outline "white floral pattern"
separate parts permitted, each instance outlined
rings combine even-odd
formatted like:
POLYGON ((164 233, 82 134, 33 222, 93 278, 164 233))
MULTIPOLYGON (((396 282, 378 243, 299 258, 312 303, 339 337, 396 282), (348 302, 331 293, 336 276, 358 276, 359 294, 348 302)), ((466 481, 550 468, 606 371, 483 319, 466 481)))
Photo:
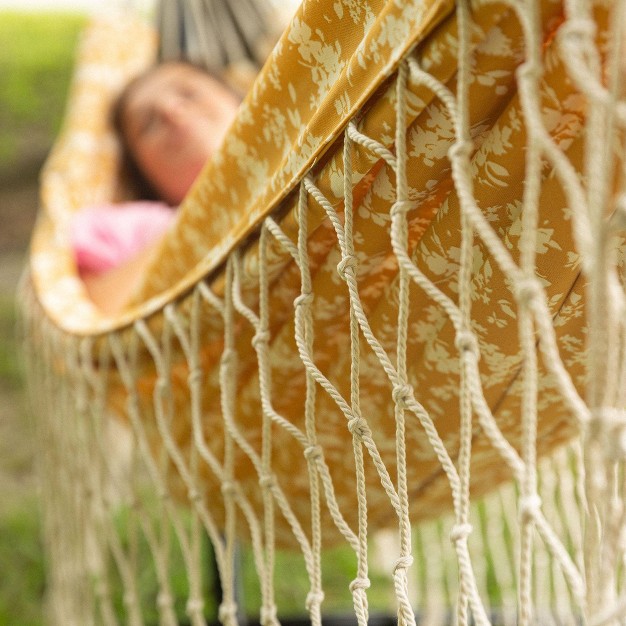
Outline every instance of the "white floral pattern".
MULTIPOLYGON (((357 117, 359 131, 392 149, 395 125, 395 71, 398 62, 416 43, 415 60, 454 93, 456 86, 457 22, 451 1, 337 1, 304 3, 245 101, 233 129, 184 202, 179 220, 136 296, 136 306, 115 319, 104 318, 88 303, 73 269, 62 228, 62 214, 92 199, 114 194, 115 155, 109 142, 99 143, 103 152, 82 160, 87 170, 68 168, 73 134, 92 124, 77 107, 44 176, 43 213, 33 241, 32 270, 39 297, 48 315, 69 333, 94 334, 119 327, 177 297, 220 266, 235 247, 253 234, 265 216, 278 208, 283 232, 296 243, 298 228, 293 190, 312 166, 317 186, 339 213, 343 210, 343 160, 339 137, 348 119, 365 107, 357 117)), ((526 129, 514 74, 524 56, 520 23, 506 3, 475 3, 473 21, 469 117, 474 149, 471 162, 475 200, 517 261, 521 227, 526 129)), ((447 152, 455 139, 449 112, 427 87, 410 82, 407 139, 409 197, 416 203, 409 215, 409 250, 413 263, 453 301, 457 299, 460 258, 460 210, 447 152)), ((390 208, 395 199, 395 172, 365 148, 355 147, 352 154, 355 213, 354 235, 360 296, 377 340, 393 356, 397 340, 398 272, 390 241, 390 208)), ((483 391, 503 433, 515 448, 520 446, 520 365, 514 288, 478 238, 473 249, 472 286, 473 330, 479 339, 483 391)), ((536 271, 546 294, 563 359, 577 387, 583 389, 584 286, 570 226, 568 202, 558 180, 547 167, 542 174, 536 271)), ((443 310, 412 285, 408 348, 408 376, 418 401, 428 410, 452 458, 458 454, 459 359, 453 326, 443 310)), ((320 206, 310 197, 306 219, 312 280, 316 365, 344 397, 350 397, 349 296, 336 271, 340 257, 334 232, 320 206)), ((303 430, 305 372, 294 341, 293 301, 300 294, 300 272, 287 252, 274 242, 269 250, 271 361, 274 411, 303 430)), ((561 3, 548 0, 540 5, 545 64, 541 87, 543 124, 568 159, 581 171, 585 102, 567 77, 556 51, 555 35, 563 20, 561 3)), ((343 415, 329 394, 317 393, 318 438, 335 485, 338 502, 349 524, 355 525, 354 463, 349 454, 352 438, 343 415)), ((417 421, 407 424, 409 486, 413 518, 432 516, 451 506, 449 482, 417 421)), ((361 339, 361 404, 377 445, 392 476, 396 474, 392 388, 378 359, 361 339)), ((236 421, 250 447, 259 453, 262 440, 257 356, 251 346, 253 328, 238 316, 236 346, 238 366, 236 421)), ((218 458, 224 455, 218 370, 225 329, 213 311, 205 323, 203 420, 207 443, 218 458)), ((288 432, 275 429, 272 468, 301 521, 309 516, 306 460, 288 432)), ((574 434, 575 424, 554 382, 540 364, 539 453, 545 453, 574 434)), ((477 428, 473 452, 472 489, 479 494, 508 476, 487 438, 477 428)), ((176 439, 183 450, 191 446, 186 362, 179 353, 173 369, 176 439)), ((246 305, 257 310, 259 298, 258 242, 252 236, 242 255, 240 285, 246 305)), ((395 515, 376 472, 367 466, 369 522, 373 527, 387 524, 395 515)), ((247 456, 238 450, 236 479, 258 512, 263 508, 256 472, 247 456)), ((105 87, 85 70, 73 96, 96 110, 105 87)), ((151 39, 146 35, 144 52, 137 59, 115 58, 114 86, 151 58, 151 39)), ((151 397, 157 380, 149 367, 139 382, 147 424, 152 424, 151 397)), ((94 33, 84 63, 101 53, 114 35, 107 27, 94 33)), ((219 485, 205 467, 205 488, 219 513, 219 485)), ((111 405, 123 414, 126 395, 121 386, 111 392, 111 405)), ((224 275, 218 272, 211 278, 214 292, 224 294, 224 275)), ((280 518, 282 541, 290 542, 286 521, 280 518)), ((332 535, 335 527, 327 518, 325 530, 332 535)), ((162 445, 154 432, 154 449, 162 445)))

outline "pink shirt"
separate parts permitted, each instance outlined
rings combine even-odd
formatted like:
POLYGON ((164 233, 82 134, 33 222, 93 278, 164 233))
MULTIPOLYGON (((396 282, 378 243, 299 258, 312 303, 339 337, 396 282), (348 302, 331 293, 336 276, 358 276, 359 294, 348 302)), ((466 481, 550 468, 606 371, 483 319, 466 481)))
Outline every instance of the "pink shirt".
POLYGON ((175 210, 160 202, 139 201, 116 204, 107 204, 88 207, 76 214, 71 225, 71 238, 79 273, 100 273, 118 266, 136 255, 147 246, 160 238, 168 229, 175 217, 175 210))

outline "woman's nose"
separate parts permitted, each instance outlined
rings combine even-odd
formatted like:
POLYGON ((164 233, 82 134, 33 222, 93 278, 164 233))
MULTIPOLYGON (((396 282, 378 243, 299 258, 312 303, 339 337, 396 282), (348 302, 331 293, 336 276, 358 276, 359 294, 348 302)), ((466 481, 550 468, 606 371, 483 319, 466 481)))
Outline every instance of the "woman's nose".
POLYGON ((162 97, 159 109, 159 113, 163 119, 169 122, 176 123, 182 120, 184 116, 184 103, 182 98, 172 95, 162 97))

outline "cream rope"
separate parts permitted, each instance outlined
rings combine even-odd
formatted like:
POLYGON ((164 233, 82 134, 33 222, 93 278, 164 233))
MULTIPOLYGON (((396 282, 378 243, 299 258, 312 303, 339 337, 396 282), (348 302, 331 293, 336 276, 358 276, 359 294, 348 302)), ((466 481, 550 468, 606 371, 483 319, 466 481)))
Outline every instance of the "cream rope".
MULTIPOLYGON (((470 380, 467 370, 473 366, 475 340, 471 328, 471 260, 474 237, 471 225, 466 215, 462 214, 461 230, 462 232, 459 283, 459 312, 461 319, 461 326, 457 328, 457 344, 460 354, 460 445, 458 460, 460 482, 456 506, 456 525, 451 534, 451 538, 457 551, 461 572, 460 588, 457 604, 457 623, 466 623, 468 619, 467 606, 471 600, 473 571, 471 571, 467 543, 473 529, 469 522, 469 502, 470 468, 473 420, 471 401, 467 386, 470 380)), ((459 37, 459 60, 457 93, 459 116, 456 122, 456 144, 469 144, 471 140, 469 133, 469 121, 467 111, 469 78, 470 74, 467 62, 469 51, 469 8, 467 3, 461 2, 458 9, 459 37)), ((481 621, 487 621, 486 615, 478 612, 477 619, 481 621)), ((476 602, 474 598, 472 609, 476 613, 476 602)))
POLYGON ((564 24, 556 31, 558 58, 587 103, 581 173, 546 123, 546 60, 539 5, 531 0, 507 1, 524 44, 524 60, 516 72, 517 98, 525 130, 523 194, 519 236, 512 245, 491 223, 487 207, 479 206, 475 185, 477 155, 485 141, 473 112, 475 14, 492 8, 461 0, 449 25, 456 52, 456 73, 440 76, 419 48, 401 61, 383 97, 394 105, 381 133, 368 132, 367 108, 346 122, 330 185, 313 169, 301 177, 292 213, 263 218, 255 241, 232 252, 216 280, 199 282, 185 297, 164 306, 161 313, 100 337, 72 338, 52 326, 26 291, 24 328, 33 397, 41 419, 39 472, 46 477, 44 534, 50 562, 49 613, 54 624, 177 624, 183 609, 194 626, 208 623, 202 544, 207 537, 212 545, 224 595, 217 616, 225 626, 238 624, 236 553, 239 542, 247 544, 258 580, 260 622, 265 626, 280 624, 284 572, 278 566, 283 541, 299 548, 307 581, 301 605, 314 626, 321 626, 332 593, 324 579, 327 528, 354 558, 344 592, 360 626, 368 625, 376 582, 374 504, 384 501, 397 541, 383 564, 399 625, 445 622, 452 614, 457 624, 544 623, 550 612, 564 623, 616 624, 626 616, 624 577, 626 530, 624 459, 626 455, 626 298, 618 250, 624 246, 624 165, 615 153, 626 127, 626 108, 619 90, 626 6, 616 2, 608 35, 612 44, 605 60, 596 40, 594 4, 585 0, 567 0, 564 24), (412 131, 436 108, 451 130, 447 161, 454 189, 441 212, 457 203, 458 269, 450 282, 438 281, 415 250, 425 239, 412 241, 421 190, 411 186, 412 131), (586 392, 575 386, 564 343, 581 339, 557 334, 560 311, 542 288, 538 250, 543 184, 552 177, 563 191, 586 292, 588 337, 586 392), (411 349, 415 348, 416 293, 439 313, 454 340, 458 409, 448 423, 421 403, 422 391, 412 377, 411 349), (393 301, 393 330, 380 331, 364 296, 367 258, 362 249, 358 197, 365 162, 387 194, 386 251, 396 272, 384 295, 393 301), (518 330, 510 387, 496 395, 486 378, 490 347, 477 314, 477 249, 506 277, 518 330), (326 303, 318 296, 320 263, 337 263, 332 292, 345 306, 346 381, 338 381, 319 355, 326 303), (558 391, 570 421, 581 429, 580 443, 541 462, 540 414, 545 408, 543 376, 558 391), (281 414, 280 348, 286 344, 299 356, 300 415, 281 414), (475 502, 476 470, 487 454, 516 480, 486 500, 475 502), (415 527, 411 516, 422 515, 418 496, 442 476, 449 487, 435 496, 449 499, 450 516, 415 527), (293 278, 293 311, 273 311, 274 283, 283 270, 293 278), (366 401, 366 376, 381 376, 377 393, 386 394, 389 415, 377 416, 366 401), (107 432, 113 422, 128 439, 129 459, 112 457, 107 432), (338 468, 326 426, 334 422, 350 465, 338 468), (296 499, 284 469, 285 441, 295 467, 303 468, 296 499), (514 432, 506 430, 505 393, 522 398, 514 432), (172 571, 177 552, 184 562, 186 597, 178 598, 172 571), (335 246, 319 261, 316 236, 325 228, 335 246), (155 577, 151 603, 138 582, 145 570, 155 577), (348 499, 341 489, 345 467, 351 470, 354 496, 348 499), (259 420, 250 426, 242 414, 254 404, 259 420), (384 441, 376 427, 388 419, 392 436, 384 441), (413 483, 414 462, 424 463, 426 473, 413 483), (121 532, 118 510, 126 510, 121 532), (121 579, 123 611, 118 612, 121 579))
MULTIPOLYGON (((357 575, 350 585, 353 596, 354 607, 360 626, 366 625, 368 618, 368 609, 367 590, 370 586, 368 562, 367 529, 367 496, 365 484, 363 448, 357 432, 353 429, 352 434, 353 453, 355 460, 359 527, 358 532, 359 543, 357 553, 357 575)), ((342 260, 336 268, 342 280, 347 283, 351 278, 355 278, 357 271, 357 262, 354 252, 353 232, 352 161, 352 152, 353 146, 348 129, 344 136, 344 149, 343 153, 344 169, 344 216, 345 250, 342 250, 342 260)), ((361 416, 360 395, 360 380, 359 359, 360 355, 359 334, 359 325, 354 309, 350 306, 350 344, 351 348, 350 399, 351 410, 355 416, 361 416)), ((414 623, 411 609, 407 616, 403 616, 406 623, 414 623)), ((306 241, 306 232, 300 232, 300 242, 304 245, 306 241)), ((312 341, 307 349, 312 350, 312 341)), ((307 321, 311 326, 310 315, 307 321)))

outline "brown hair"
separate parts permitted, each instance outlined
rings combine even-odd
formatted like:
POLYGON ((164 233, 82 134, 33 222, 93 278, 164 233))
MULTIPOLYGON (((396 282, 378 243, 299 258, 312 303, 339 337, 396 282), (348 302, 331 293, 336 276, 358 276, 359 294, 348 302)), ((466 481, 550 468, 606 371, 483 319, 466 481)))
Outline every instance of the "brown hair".
POLYGON ((119 175, 123 187, 129 190, 132 195, 138 198, 148 200, 159 200, 159 195, 152 184, 144 174, 137 162, 130 147, 124 121, 125 111, 130 97, 136 88, 143 80, 151 75, 159 66, 155 65, 131 80, 123 89, 114 103, 111 110, 111 124, 120 142, 121 150, 121 155, 119 175))
POLYGON ((125 125, 125 113, 128 101, 137 87, 161 67, 169 65, 181 65, 186 66, 210 77, 241 99, 240 94, 220 76, 202 66, 183 59, 184 60, 171 60, 151 66, 145 71, 134 78, 125 86, 114 103, 111 110, 111 124, 120 141, 122 151, 119 176, 123 187, 129 190, 131 194, 137 198, 148 200, 160 200, 160 196, 153 184, 145 175, 137 162, 129 143, 125 125))

